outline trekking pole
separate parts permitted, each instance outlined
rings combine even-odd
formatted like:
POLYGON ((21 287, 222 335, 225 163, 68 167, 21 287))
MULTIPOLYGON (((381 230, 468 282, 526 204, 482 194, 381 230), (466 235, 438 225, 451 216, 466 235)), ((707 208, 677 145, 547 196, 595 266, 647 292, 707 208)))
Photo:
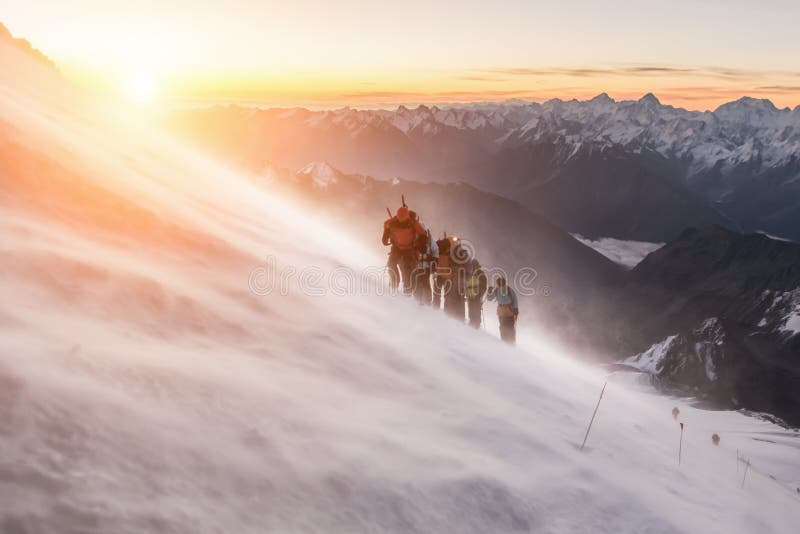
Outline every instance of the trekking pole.
POLYGON ((681 464, 682 454, 682 443, 684 428, 684 424, 680 422, 680 427, 681 431, 680 435, 679 450, 678 459, 679 465, 681 464))
POLYGON ((601 391, 599 399, 592 416, 587 429, 583 442, 580 448, 582 451, 584 447, 597 412, 605 390, 608 381, 606 381, 601 391))
POLYGON ((390 218, 392 218, 392 214, 390 208, 388 207, 386 207, 387 212, 390 218))
POLYGON ((401 195, 402 205, 403 207, 407 207, 405 199, 404 194, 401 195))

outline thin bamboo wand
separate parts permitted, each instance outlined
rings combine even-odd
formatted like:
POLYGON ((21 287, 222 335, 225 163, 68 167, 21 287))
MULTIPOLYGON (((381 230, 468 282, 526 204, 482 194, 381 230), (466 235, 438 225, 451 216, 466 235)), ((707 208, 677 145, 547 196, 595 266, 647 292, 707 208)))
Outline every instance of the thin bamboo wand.
POLYGON ((579 450, 583 450, 584 447, 597 412, 604 393, 607 383, 606 381, 601 391, 600 398, 599 396, 598 402, 595 408, 587 429, 583 442, 579 450))

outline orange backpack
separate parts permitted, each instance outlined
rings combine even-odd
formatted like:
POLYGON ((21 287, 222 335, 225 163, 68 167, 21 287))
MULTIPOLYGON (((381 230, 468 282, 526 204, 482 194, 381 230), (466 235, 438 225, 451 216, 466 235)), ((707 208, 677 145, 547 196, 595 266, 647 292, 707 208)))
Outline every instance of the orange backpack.
POLYGON ((413 249, 415 234, 414 222, 410 220, 403 222, 394 219, 390 224, 390 236, 392 244, 398 249, 404 251, 413 249))

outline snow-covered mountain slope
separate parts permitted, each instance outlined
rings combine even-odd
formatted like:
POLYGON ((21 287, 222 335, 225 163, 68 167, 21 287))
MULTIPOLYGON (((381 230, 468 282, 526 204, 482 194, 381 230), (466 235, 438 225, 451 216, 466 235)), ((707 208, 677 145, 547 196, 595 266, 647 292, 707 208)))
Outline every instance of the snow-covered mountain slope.
POLYGON ((732 355, 727 353, 725 345, 727 340, 724 328, 717 318, 708 318, 698 328, 687 335, 671 335, 653 345, 643 353, 628 358, 623 362, 672 383, 698 388, 713 385, 720 377, 719 369, 727 364, 726 359, 733 359, 732 355))
POLYGON ((794 425, 800 424, 800 338, 792 328, 800 299, 800 246, 792 242, 771 239, 761 234, 742 235, 719 227, 686 230, 676 239, 650 254, 631 271, 616 301, 618 323, 614 329, 625 342, 619 349, 629 354, 638 354, 627 362, 654 374, 672 386, 681 386, 722 406, 747 408, 776 415, 794 425))
POLYGON ((763 294, 763 302, 762 307, 766 307, 762 317, 758 324, 758 328, 780 334, 790 338, 800 334, 800 287, 790 291, 775 291, 765 290, 763 294))
POLYGON ((240 532, 681 532, 792 533, 800 517, 796 475, 780 468, 796 466, 797 436, 739 414, 703 412, 682 405, 681 421, 686 424, 682 465, 677 465, 678 426, 669 413, 675 401, 634 392, 611 380, 584 452, 577 449, 605 376, 546 349, 538 335, 534 351, 516 350, 408 302, 379 295, 316 294, 317 276, 264 295, 269 279, 258 275, 267 255, 275 258, 277 268, 317 266, 324 277, 345 266, 358 271, 379 259, 310 214, 119 112, 107 114, 0 44, 1 248, 0 379, 0 529, 5 532, 240 532), (744 484, 735 460, 737 448, 753 461, 744 484), (712 431, 723 436, 720 446, 710 444, 712 431), (756 431, 776 443, 752 440, 756 431))
POLYGON ((328 164, 324 162, 312 162, 296 173, 301 177, 308 179, 313 187, 319 189, 326 189, 338 181, 338 171, 328 164))
POLYGON ((664 243, 656 243, 636 241, 627 241, 610 238, 601 238, 594 240, 576 234, 574 237, 586 245, 591 247, 613 261, 627 268, 632 268, 636 265, 650 253, 656 250, 664 245, 664 243))

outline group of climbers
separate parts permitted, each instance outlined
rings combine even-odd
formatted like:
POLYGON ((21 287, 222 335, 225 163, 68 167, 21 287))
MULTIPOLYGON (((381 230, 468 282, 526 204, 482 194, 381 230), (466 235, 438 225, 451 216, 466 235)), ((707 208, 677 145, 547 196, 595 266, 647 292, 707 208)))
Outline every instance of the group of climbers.
POLYGON ((434 240, 429 229, 419 219, 417 213, 409 209, 404 199, 394 216, 387 208, 390 217, 384 223, 382 242, 385 246, 391 246, 387 264, 392 287, 396 290, 402 287, 404 295, 412 295, 421 303, 444 309, 447 314, 461 320, 465 318, 465 307, 470 326, 480 328, 482 321, 482 306, 485 297, 498 303, 497 312, 502 340, 515 343, 515 327, 519 311, 517 296, 502 276, 497 278, 495 287, 489 288, 487 276, 479 263, 457 237, 444 235, 442 239, 434 240))

